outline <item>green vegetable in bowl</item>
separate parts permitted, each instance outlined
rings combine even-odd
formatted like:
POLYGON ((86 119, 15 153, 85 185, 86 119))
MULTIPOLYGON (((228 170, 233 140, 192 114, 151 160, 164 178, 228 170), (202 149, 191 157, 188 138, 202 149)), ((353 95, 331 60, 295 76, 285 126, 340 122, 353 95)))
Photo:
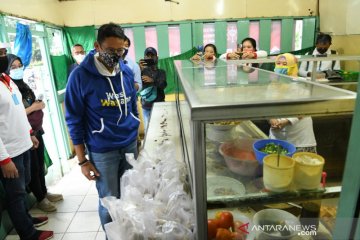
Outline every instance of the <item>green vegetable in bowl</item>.
POLYGON ((286 155, 288 152, 288 150, 280 145, 276 145, 275 143, 269 143, 265 145, 265 147, 260 149, 260 151, 268 154, 277 154, 278 152, 278 148, 280 148, 280 154, 282 155, 286 155))

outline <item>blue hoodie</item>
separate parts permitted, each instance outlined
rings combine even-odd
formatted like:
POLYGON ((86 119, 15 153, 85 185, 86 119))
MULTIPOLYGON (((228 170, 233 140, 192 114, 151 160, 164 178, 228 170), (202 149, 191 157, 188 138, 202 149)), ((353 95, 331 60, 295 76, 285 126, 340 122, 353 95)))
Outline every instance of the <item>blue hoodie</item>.
POLYGON ((86 57, 80 65, 70 74, 66 88, 65 101, 66 114, 65 115, 70 135, 74 145, 85 143, 89 151, 100 153, 111 151, 127 146, 131 143, 136 140, 138 131, 139 122, 137 108, 136 90, 134 86, 134 76, 130 69, 120 60, 120 67, 121 71, 114 76, 108 77, 101 75, 95 65, 94 56, 96 52, 93 49, 86 57))

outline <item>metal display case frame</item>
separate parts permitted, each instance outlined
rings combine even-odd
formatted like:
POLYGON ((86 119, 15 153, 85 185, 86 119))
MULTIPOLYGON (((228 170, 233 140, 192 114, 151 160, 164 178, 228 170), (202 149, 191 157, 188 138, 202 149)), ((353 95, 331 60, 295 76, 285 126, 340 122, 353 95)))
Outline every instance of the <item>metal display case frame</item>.
MULTIPOLYGON (((184 154, 187 159, 195 205, 196 217, 196 233, 197 239, 206 239, 207 233, 207 207, 209 203, 207 199, 206 188, 206 163, 205 128, 207 123, 216 121, 233 120, 265 119, 292 116, 331 116, 352 115, 355 108, 356 93, 314 82, 296 79, 264 70, 243 66, 250 61, 225 61, 219 60, 215 63, 205 64, 186 61, 174 61, 177 72, 176 84, 177 88, 176 98, 178 117, 179 117, 184 154), (230 74, 235 68, 237 72, 236 76, 230 74), (182 96, 186 100, 181 100, 182 96), (285 92, 290 90, 294 92, 285 92)), ((306 194, 292 195, 280 194, 276 200, 276 196, 262 193, 253 198, 247 197, 229 200, 225 204, 243 206, 259 199, 270 202, 282 202, 295 199, 309 198, 306 194)), ((322 193, 313 194, 310 198, 320 198, 326 194, 330 197, 339 196, 333 193, 341 192, 341 187, 327 189, 322 193)), ((339 56, 330 58, 333 60, 353 60, 360 61, 360 56, 339 56)), ((302 59, 314 61, 321 61, 325 58, 307 57, 302 59)), ((270 59, 257 60, 254 62, 266 62, 270 59)), ((218 201, 214 204, 222 203, 218 201)))

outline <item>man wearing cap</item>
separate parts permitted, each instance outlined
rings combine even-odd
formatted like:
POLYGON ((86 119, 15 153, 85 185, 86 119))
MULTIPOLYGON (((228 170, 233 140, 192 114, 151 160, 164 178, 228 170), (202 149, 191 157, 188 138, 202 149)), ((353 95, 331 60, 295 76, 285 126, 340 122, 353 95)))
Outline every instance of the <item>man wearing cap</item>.
POLYGON ((141 72, 141 77, 142 81, 143 89, 140 93, 144 120, 145 131, 146 131, 148 124, 151 112, 152 107, 155 102, 165 102, 165 95, 164 90, 167 85, 166 79, 166 75, 165 71, 157 68, 158 58, 156 49, 152 47, 145 48, 144 58, 139 61, 141 72))

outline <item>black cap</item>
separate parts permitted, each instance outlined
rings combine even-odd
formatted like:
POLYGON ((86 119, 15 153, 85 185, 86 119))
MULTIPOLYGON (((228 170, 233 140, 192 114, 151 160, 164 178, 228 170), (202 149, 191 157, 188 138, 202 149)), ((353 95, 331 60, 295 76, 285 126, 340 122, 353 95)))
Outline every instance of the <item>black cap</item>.
POLYGON ((151 47, 147 47, 149 48, 146 48, 144 52, 144 56, 149 55, 147 54, 152 54, 156 56, 157 56, 157 52, 155 48, 151 47))

